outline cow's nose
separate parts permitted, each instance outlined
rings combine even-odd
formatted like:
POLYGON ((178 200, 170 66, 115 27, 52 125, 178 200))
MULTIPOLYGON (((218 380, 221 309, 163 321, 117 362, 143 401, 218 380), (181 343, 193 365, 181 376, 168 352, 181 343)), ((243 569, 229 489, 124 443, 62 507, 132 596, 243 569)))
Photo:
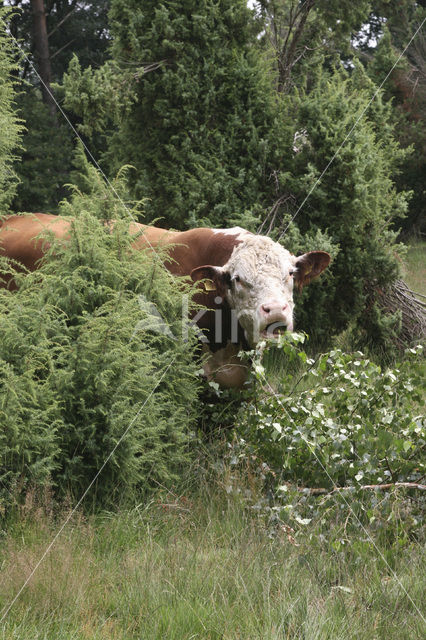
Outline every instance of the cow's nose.
POLYGON ((270 301, 272 302, 265 303, 261 305, 261 310, 263 314, 263 315, 268 316, 274 314, 280 314, 284 312, 287 308, 287 304, 281 304, 275 301, 270 301))

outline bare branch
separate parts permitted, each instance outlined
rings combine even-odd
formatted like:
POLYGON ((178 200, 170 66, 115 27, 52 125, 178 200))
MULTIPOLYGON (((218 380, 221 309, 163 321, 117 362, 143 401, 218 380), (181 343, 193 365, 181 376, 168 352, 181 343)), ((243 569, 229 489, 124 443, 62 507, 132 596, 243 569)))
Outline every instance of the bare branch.
POLYGON ((64 45, 59 49, 54 52, 50 57, 51 60, 65 49, 76 40, 75 39, 74 37, 73 39, 64 45))
POLYGON ((426 490, 426 485, 412 482, 394 482, 392 483, 380 484, 362 485, 358 487, 351 486, 339 487, 334 487, 333 489, 319 488, 301 487, 287 483, 283 484, 289 488, 298 492, 313 495, 331 495, 335 493, 356 490, 375 490, 386 491, 396 488, 401 488, 414 489, 422 491, 426 490))
POLYGON ((48 38, 50 38, 52 34, 56 32, 62 24, 72 16, 78 6, 75 5, 68 14, 65 15, 56 25, 48 34, 48 38))
POLYGON ((388 313, 401 312, 401 331, 397 339, 397 345, 400 349, 404 349, 416 341, 424 339, 426 335, 426 304, 417 298, 415 293, 409 289, 406 283, 402 280, 398 279, 390 286, 386 290, 376 289, 375 293, 377 294, 380 307, 388 313))

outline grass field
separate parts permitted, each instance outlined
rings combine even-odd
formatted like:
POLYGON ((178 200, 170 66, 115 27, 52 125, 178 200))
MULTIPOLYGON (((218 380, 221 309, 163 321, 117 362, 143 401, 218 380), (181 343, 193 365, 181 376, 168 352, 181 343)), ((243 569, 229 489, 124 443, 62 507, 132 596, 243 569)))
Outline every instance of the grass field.
MULTIPOLYGON (((374 527, 356 532, 349 512, 325 522, 301 526, 294 531, 266 526, 264 519, 246 509, 238 496, 207 490, 192 500, 161 492, 150 503, 133 510, 86 519, 78 515, 66 528, 2 622, 0 638, 23 640, 100 639, 188 640, 197 638, 230 640, 315 639, 416 640, 425 638, 426 626, 420 610, 425 614, 426 568, 420 547, 413 542, 400 547, 382 541, 374 527)), ((59 523, 67 514, 63 512, 56 523, 41 510, 34 509, 27 515, 21 515, 19 523, 3 540, 1 591, 2 606, 7 608, 58 529, 59 523)))

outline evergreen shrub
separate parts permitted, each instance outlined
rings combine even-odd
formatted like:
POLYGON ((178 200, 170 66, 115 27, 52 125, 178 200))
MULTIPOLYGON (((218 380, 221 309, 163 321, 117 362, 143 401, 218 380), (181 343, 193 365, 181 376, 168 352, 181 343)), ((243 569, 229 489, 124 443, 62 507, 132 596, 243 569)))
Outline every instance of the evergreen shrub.
POLYGON ((129 163, 136 169, 132 176, 132 190, 134 197, 147 197, 145 211, 149 221, 161 217, 163 226, 186 228, 190 226, 227 226, 241 220, 244 212, 261 215, 263 194, 270 181, 267 161, 271 126, 276 116, 276 98, 270 76, 270 64, 255 43, 259 27, 245 0, 221 0, 217 2, 188 0, 182 3, 147 0, 142 4, 136 0, 112 0, 110 14, 110 23, 113 36, 112 63, 108 62, 100 69, 82 69, 77 60, 73 58, 63 80, 66 107, 81 118, 80 131, 96 141, 108 131, 107 150, 104 159, 110 170, 115 171, 120 164, 129 163))
MULTIPOLYGON (((349 345, 389 361, 395 354, 395 343, 401 327, 400 314, 385 312, 380 304, 380 293, 392 286, 399 274, 397 228, 407 209, 410 193, 396 189, 396 180, 411 150, 401 148, 396 138, 394 108, 358 61, 344 65, 323 50, 309 56, 284 92, 277 92, 272 62, 257 35, 269 24, 256 21, 244 0, 212 2, 144 2, 143 8, 136 0, 113 0, 110 15, 114 39, 111 62, 98 69, 82 69, 77 59, 72 60, 63 84, 66 106, 81 118, 80 130, 94 142, 102 140, 106 165, 129 162, 136 168, 129 186, 133 197, 147 196, 147 218, 177 228, 206 225, 216 227, 239 225, 280 239, 295 254, 318 248, 330 252, 334 261, 321 279, 304 290, 296 308, 296 328, 307 332, 319 348, 330 348, 334 337, 345 333, 349 345)), ((348 8, 348 24, 357 24, 367 7, 348 8)), ((317 24, 326 34, 334 30, 323 25, 331 18, 328 12, 317 24)))
POLYGON ((96 481, 94 496, 99 504, 131 499, 135 490, 146 490, 155 483, 170 484, 191 456, 191 429, 194 419, 198 388, 197 365, 193 358, 195 339, 190 330, 187 340, 182 336, 181 315, 181 297, 190 293, 189 287, 166 271, 158 254, 132 250, 128 230, 129 212, 119 199, 111 194, 95 170, 90 170, 85 182, 90 193, 76 191, 70 201, 62 203, 61 214, 73 216, 67 243, 53 242, 47 258, 37 272, 16 275, 19 291, 2 290, 0 297, 0 437, 1 459, 0 474, 2 499, 8 503, 11 493, 22 491, 28 486, 51 483, 58 495, 68 493, 78 499, 106 460, 107 464, 96 481), (105 223, 112 219, 117 220, 113 228, 105 223))
POLYGON ((351 327, 353 331, 353 342, 357 348, 371 348, 381 355, 392 355, 392 338, 399 332, 399 317, 384 314, 377 305, 377 292, 391 285, 398 276, 399 269, 397 235, 393 225, 406 211, 409 194, 397 191, 393 180, 409 151, 401 149, 394 136, 391 106, 383 101, 381 93, 371 102, 377 88, 359 64, 350 73, 341 67, 321 73, 309 91, 300 90, 290 100, 300 137, 297 143, 298 149, 289 165, 290 170, 279 173, 280 190, 292 193, 301 209, 282 238, 282 243, 295 253, 315 248, 330 251, 334 261, 319 283, 314 283, 305 289, 297 314, 297 327, 309 334, 318 345, 329 348, 332 337, 351 327))
POLYGON ((7 20, 10 15, 10 9, 0 6, 0 213, 8 208, 16 190, 18 179, 13 168, 13 163, 19 150, 20 138, 22 131, 22 124, 16 114, 15 99, 15 88, 12 74, 16 74, 16 66, 13 56, 10 38, 7 29, 7 20))

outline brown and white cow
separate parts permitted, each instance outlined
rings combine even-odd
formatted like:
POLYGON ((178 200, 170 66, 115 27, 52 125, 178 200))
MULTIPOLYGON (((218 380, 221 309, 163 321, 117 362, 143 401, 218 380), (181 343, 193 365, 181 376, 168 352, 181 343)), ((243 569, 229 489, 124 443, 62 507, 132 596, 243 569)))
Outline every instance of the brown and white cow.
MULTIPOLYGON (((169 271, 177 275, 188 276, 201 283, 195 300, 206 308, 193 316, 205 336, 203 348, 210 353, 205 365, 206 377, 219 383, 221 387, 241 387, 246 379, 247 368, 238 358, 238 351, 252 346, 265 337, 273 337, 284 328, 291 331, 293 327, 293 287, 300 289, 323 271, 330 262, 329 254, 322 251, 312 251, 296 257, 270 238, 253 234, 239 227, 226 229, 195 228, 181 233, 131 222, 130 232, 136 236, 132 246, 139 250, 164 246, 170 258, 165 264, 169 271)), ((70 219, 44 214, 33 214, 24 216, 10 216, 0 223, 0 253, 22 264, 29 270, 35 270, 46 249, 46 240, 38 236, 48 229, 58 238, 66 238, 70 227, 70 219)))

